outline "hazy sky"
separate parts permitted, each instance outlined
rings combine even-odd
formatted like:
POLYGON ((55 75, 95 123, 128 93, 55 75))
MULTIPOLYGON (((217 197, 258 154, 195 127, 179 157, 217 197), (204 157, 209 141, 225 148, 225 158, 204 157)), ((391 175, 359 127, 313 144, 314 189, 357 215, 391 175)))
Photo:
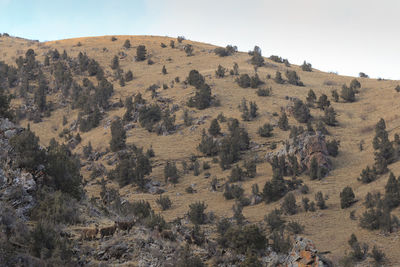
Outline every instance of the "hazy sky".
POLYGON ((237 45, 240 51, 250 50, 256 45, 261 46, 264 56, 277 55, 288 58, 291 63, 299 64, 307 59, 314 67, 324 71, 334 71, 340 74, 356 76, 361 71, 373 77, 400 79, 400 19, 398 14, 400 10, 400 1, 392 0, 267 0, 199 0, 195 1, 181 0, 71 0, 67 1, 55 0, 0 0, 0 32, 7 32, 13 35, 42 41, 84 36, 123 34, 136 35, 166 35, 174 37, 182 35, 189 39, 224 46, 228 44, 237 45))

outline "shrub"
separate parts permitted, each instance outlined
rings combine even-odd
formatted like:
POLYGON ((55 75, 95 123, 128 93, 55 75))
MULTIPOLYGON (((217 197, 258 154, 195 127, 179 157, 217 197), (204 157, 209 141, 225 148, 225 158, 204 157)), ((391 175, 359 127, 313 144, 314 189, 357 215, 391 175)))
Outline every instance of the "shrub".
POLYGON ((400 205, 400 180, 395 178, 394 174, 390 173, 387 183, 385 186, 385 203, 386 201, 388 207, 390 208, 394 208, 400 205))
POLYGON ((327 125, 332 126, 336 126, 337 124, 336 116, 337 114, 333 107, 329 107, 324 110, 324 115, 323 120, 327 125))
POLYGON ((292 221, 287 224, 287 230, 293 234, 297 235, 300 234, 304 233, 304 226, 297 222, 293 221, 292 221))
POLYGON ((167 182, 169 181, 175 184, 178 182, 178 177, 179 179, 178 171, 175 162, 170 163, 172 162, 167 161, 167 162, 164 168, 164 174, 165 182, 167 182))
POLYGON ((359 75, 360 78, 369 78, 369 76, 363 72, 360 72, 359 75))
POLYGON ((220 65, 219 64, 215 73, 217 78, 223 78, 225 75, 226 69, 220 65))
POLYGON ((313 90, 311 88, 309 91, 306 99, 308 106, 313 107, 314 103, 316 100, 316 96, 313 90))
POLYGON ((198 150, 204 154, 208 156, 213 156, 217 154, 218 152, 218 147, 217 143, 212 136, 207 136, 207 134, 203 130, 202 138, 200 143, 198 147, 198 150))
POLYGON ((327 149, 330 156, 336 157, 338 155, 338 151, 340 143, 340 142, 341 141, 334 140, 326 142, 327 149))
POLYGON ((269 88, 264 88, 266 89, 259 88, 256 92, 258 96, 271 96, 272 94, 272 89, 271 87, 269 88))
POLYGON ((396 92, 400 92, 400 85, 397 85, 395 88, 396 92))
POLYGON ((172 202, 168 196, 163 197, 165 196, 160 195, 159 199, 156 200, 156 203, 160 206, 163 211, 167 210, 172 206, 172 202))
POLYGON ((221 57, 229 56, 237 52, 237 48, 236 46, 228 45, 225 47, 227 48, 219 47, 215 49, 214 50, 215 54, 221 57))
POLYGON ((262 231, 258 226, 254 225, 247 225, 242 228, 236 227, 231 227, 227 230, 223 236, 224 243, 239 253, 244 254, 248 249, 253 250, 261 250, 265 249, 267 243, 267 239, 262 231))
POLYGON ((337 91, 338 90, 333 90, 332 89, 331 94, 334 100, 334 102, 338 102, 339 100, 339 95, 337 91))
POLYGON ((342 88, 340 97, 346 102, 354 102, 355 100, 355 91, 350 86, 350 88, 345 85, 343 85, 342 88))
POLYGON ((183 40, 186 40, 184 36, 178 36, 177 39, 178 43, 182 43, 183 40))
POLYGON ((317 102, 317 107, 323 110, 324 110, 330 106, 330 101, 329 101, 327 96, 324 94, 322 94, 319 98, 317 102))
POLYGON ((174 40, 171 40, 170 42, 170 46, 171 48, 175 48, 175 44, 174 40))
POLYGON ((278 127, 283 130, 285 131, 289 130, 289 127, 288 120, 287 116, 285 112, 282 112, 280 117, 279 118, 278 123, 278 127))
POLYGON ((288 83, 293 85, 300 86, 304 86, 304 85, 300 80, 300 78, 295 71, 291 70, 287 70, 285 73, 286 76, 288 80, 288 83))
POLYGON ((189 209, 188 214, 189 220, 194 224, 204 224, 206 220, 206 215, 204 212, 207 207, 207 205, 203 202, 198 201, 189 205, 189 209))
POLYGON ((293 193, 288 193, 285 197, 282 203, 281 208, 286 214, 292 215, 297 213, 297 208, 296 201, 295 197, 293 193))
POLYGON ((115 70, 119 68, 119 60, 118 56, 114 56, 114 57, 111 63, 111 67, 114 71, 115 70))
POLYGON ((321 191, 320 191, 316 193, 315 197, 316 203, 317 201, 317 205, 322 211, 322 209, 326 209, 327 207, 325 203, 325 200, 323 195, 321 191))
POLYGON ((111 136, 110 147, 111 151, 115 152, 125 148, 126 144, 126 132, 123 126, 122 122, 119 118, 111 123, 111 136))
POLYGON ((229 179, 232 182, 243 181, 245 177, 243 170, 237 165, 236 166, 232 168, 231 173, 229 179))
POLYGON ((271 180, 266 182, 263 189, 263 197, 266 203, 268 203, 279 200, 281 198, 285 195, 288 189, 286 184, 282 176, 282 174, 275 172, 271 180))
POLYGON ((238 200, 242 198, 244 193, 244 189, 241 186, 237 185, 234 184, 230 185, 228 183, 225 185, 225 189, 223 194, 225 198, 225 199, 229 200, 233 199, 237 199, 238 200))
POLYGON ((293 111, 293 115, 298 122, 303 123, 307 123, 308 121, 311 117, 309 109, 301 100, 296 100, 294 103, 293 111))
POLYGON ((123 47, 127 49, 131 48, 131 45, 130 40, 125 40, 123 47))
POLYGON ((341 204, 341 208, 344 209, 349 207, 353 204, 355 200, 355 196, 353 191, 352 188, 347 186, 347 187, 344 188, 340 194, 341 204))
POLYGON ((247 74, 241 74, 237 79, 236 77, 236 81, 240 87, 245 88, 246 88, 250 87, 251 79, 249 75, 247 74))
POLYGON ((221 134, 221 129, 217 119, 213 119, 211 122, 210 126, 208 130, 209 134, 213 136, 217 136, 217 135, 221 134))
MULTIPOLYGON (((142 127, 146 128, 148 131, 152 131, 154 124, 155 124, 161 120, 161 116, 162 116, 160 107, 157 105, 153 105, 149 106, 146 106, 142 107, 139 111, 139 121, 142 127)), ((135 101, 133 102, 136 102, 136 98, 135 96, 135 101)))
POLYGON ((266 122, 263 126, 259 127, 258 132, 258 134, 262 137, 270 137, 272 136, 273 126, 267 123, 266 122))
POLYGON ((275 75, 274 81, 278 84, 283 84, 284 82, 284 81, 280 72, 278 70, 275 75))
POLYGON ((288 253, 291 247, 291 243, 288 235, 286 239, 285 238, 283 231, 273 231, 272 234, 271 238, 273 242, 272 246, 272 250, 278 253, 288 253))
POLYGON ((278 231, 285 229, 285 221, 281 216, 281 211, 277 209, 273 210, 264 218, 271 232, 279 230, 278 231))
POLYGON ((301 69, 304 71, 311 72, 312 70, 312 66, 311 64, 306 62, 305 60, 301 66, 301 69))
POLYGON ((166 65, 163 65, 162 70, 162 74, 166 75, 167 74, 167 70, 165 66, 166 65))
POLYGON ((147 51, 145 46, 144 45, 140 45, 137 47, 136 54, 136 61, 144 61, 146 59, 147 55, 147 51))
POLYGON ((192 45, 190 44, 188 44, 184 46, 184 50, 187 56, 192 56, 193 54, 193 50, 194 50, 192 45))
POLYGON ((371 252, 371 255, 370 255, 374 260, 377 266, 385 262, 385 253, 378 249, 378 248, 375 244, 371 252))

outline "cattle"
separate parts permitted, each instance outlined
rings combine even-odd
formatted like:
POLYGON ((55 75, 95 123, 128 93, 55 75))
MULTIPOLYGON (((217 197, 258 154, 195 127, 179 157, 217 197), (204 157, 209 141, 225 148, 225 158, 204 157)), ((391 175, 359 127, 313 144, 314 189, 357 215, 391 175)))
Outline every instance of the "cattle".
POLYGON ((113 226, 105 227, 100 229, 101 238, 105 237, 106 236, 113 236, 113 234, 114 234, 116 230, 116 226, 114 224, 113 226))
POLYGON ((135 220, 130 220, 132 221, 115 221, 115 227, 122 231, 128 231, 128 233, 135 223, 135 220))
POLYGON ((84 240, 94 240, 96 237, 98 233, 98 229, 97 227, 95 228, 90 228, 82 229, 81 235, 81 239, 84 240))

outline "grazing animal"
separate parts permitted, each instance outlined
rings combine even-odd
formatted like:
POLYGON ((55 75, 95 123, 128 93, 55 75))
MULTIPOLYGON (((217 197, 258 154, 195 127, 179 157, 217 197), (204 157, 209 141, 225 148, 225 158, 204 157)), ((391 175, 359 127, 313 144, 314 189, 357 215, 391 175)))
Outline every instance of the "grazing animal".
POLYGON ((105 237, 106 236, 113 236, 113 234, 114 234, 116 230, 116 226, 114 225, 112 226, 111 226, 103 228, 100 229, 101 238, 105 237))
POLYGON ((95 229, 91 228, 82 229, 81 235, 81 239, 84 240, 91 240, 95 239, 98 233, 98 228, 96 227, 95 229))
POLYGON ((131 220, 133 221, 115 221, 115 226, 120 230, 124 231, 128 231, 128 233, 135 223, 135 220, 131 220))

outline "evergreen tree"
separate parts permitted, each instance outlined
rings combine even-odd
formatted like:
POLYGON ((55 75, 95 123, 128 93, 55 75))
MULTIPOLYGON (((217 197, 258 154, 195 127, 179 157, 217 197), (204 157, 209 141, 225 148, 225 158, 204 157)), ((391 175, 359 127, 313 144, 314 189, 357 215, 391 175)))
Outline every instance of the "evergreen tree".
POLYGON ((385 173, 387 170, 387 165, 394 161, 394 151, 393 144, 389 141, 388 134, 386 130, 386 125, 384 120, 380 118, 380 121, 376 124, 375 131, 375 136, 373 140, 373 146, 375 150, 375 165, 378 173, 385 173))
POLYGON ((284 212, 285 213, 289 215, 293 215, 297 213, 297 208, 296 201, 295 197, 293 193, 288 193, 285 197, 282 203, 281 208, 284 212))
POLYGON ((324 115, 323 120, 327 125, 332 126, 336 126, 337 122, 336 117, 337 114, 333 107, 329 107, 324 110, 324 115))
POLYGON ((332 90, 332 92, 331 93, 334 100, 334 102, 338 102, 339 100, 339 95, 337 91, 338 90, 332 90))
POLYGON ((118 56, 114 56, 114 57, 111 63, 111 67, 114 71, 115 70, 119 68, 119 60, 118 56))
POLYGON ((313 107, 314 105, 315 100, 316 102, 316 96, 313 90, 311 88, 309 91, 306 99, 308 106, 313 107))
POLYGON ((283 130, 285 131, 289 130, 289 125, 287 116, 285 112, 282 112, 282 113, 278 121, 278 127, 283 130))
POLYGON ((349 207, 353 204, 355 200, 355 196, 353 191, 351 187, 348 186, 344 188, 340 194, 341 204, 341 208, 344 209, 349 207))
POLYGON ((166 75, 167 74, 167 70, 165 66, 166 65, 163 65, 162 70, 162 74, 166 75))
POLYGON ((319 168, 318 163, 316 157, 313 157, 311 161, 309 171, 309 175, 311 180, 314 180, 320 177, 318 175, 318 170, 319 168))
POLYGON ((389 208, 394 208, 400 205, 400 180, 395 178, 394 174, 391 172, 388 179, 387 183, 385 187, 385 201, 387 204, 389 208))
POLYGON ((342 86, 341 94, 341 98, 346 102, 354 102, 355 100, 355 90, 354 92, 353 88, 350 88, 345 85, 342 86))
POLYGON ((218 65, 217 69, 215 73, 216 73, 216 77, 219 78, 223 78, 225 75, 226 69, 220 65, 218 65))
POLYGON ((123 47, 127 49, 129 49, 131 46, 130 40, 125 40, 123 47))
POLYGON ((118 120, 113 121, 111 125, 111 134, 112 138, 110 142, 110 145, 111 151, 115 152, 125 148, 126 144, 125 143, 126 137, 126 133, 121 120, 120 119, 116 119, 118 120))
POLYGON ((131 70, 130 69, 127 73, 126 71, 125 77, 125 81, 128 82, 133 80, 133 74, 131 70))
POLYGON ((319 97, 317 104, 318 108, 322 109, 323 110, 327 109, 330 105, 330 101, 328 99, 327 95, 323 94, 319 97))
POLYGON ((317 205, 322 211, 322 209, 326 209, 327 208, 326 206, 324 197, 321 191, 320 191, 315 195, 315 199, 317 203, 317 205))
POLYGON ((145 46, 144 45, 140 45, 137 47, 136 56, 136 61, 144 61, 146 59, 147 55, 147 51, 145 46))
POLYGON ((275 75, 274 81, 278 84, 283 84, 284 82, 284 80, 283 80, 281 72, 277 71, 275 75))
POLYGON ((215 136, 219 135, 221 133, 220 131, 221 129, 217 119, 213 119, 210 125, 210 127, 208 131, 210 135, 215 136))

